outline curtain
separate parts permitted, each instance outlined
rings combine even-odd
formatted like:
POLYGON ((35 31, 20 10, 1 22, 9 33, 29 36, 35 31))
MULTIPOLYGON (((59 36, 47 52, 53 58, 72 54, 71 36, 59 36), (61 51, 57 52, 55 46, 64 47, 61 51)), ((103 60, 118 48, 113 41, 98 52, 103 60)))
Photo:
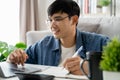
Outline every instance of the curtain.
POLYGON ((38 4, 38 0, 20 0, 20 41, 27 43, 26 42, 26 32, 28 31, 35 30, 39 30, 39 23, 40 25, 39 21, 40 23, 39 18, 39 11, 38 4))

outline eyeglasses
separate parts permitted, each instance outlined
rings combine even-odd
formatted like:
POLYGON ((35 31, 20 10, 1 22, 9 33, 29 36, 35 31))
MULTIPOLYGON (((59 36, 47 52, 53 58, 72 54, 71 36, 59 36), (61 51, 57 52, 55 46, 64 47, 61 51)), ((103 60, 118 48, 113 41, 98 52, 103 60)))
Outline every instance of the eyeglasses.
POLYGON ((60 17, 56 17, 53 19, 49 19, 48 18, 47 23, 51 23, 53 21, 58 22, 63 20, 68 17, 70 16, 61 17, 59 16, 60 17))

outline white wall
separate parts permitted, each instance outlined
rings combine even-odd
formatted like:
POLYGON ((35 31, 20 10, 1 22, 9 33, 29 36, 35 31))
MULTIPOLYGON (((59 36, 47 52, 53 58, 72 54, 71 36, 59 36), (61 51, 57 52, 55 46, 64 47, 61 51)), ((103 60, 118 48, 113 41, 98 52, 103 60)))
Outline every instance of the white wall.
POLYGON ((116 16, 119 16, 120 18, 120 0, 116 0, 116 16))

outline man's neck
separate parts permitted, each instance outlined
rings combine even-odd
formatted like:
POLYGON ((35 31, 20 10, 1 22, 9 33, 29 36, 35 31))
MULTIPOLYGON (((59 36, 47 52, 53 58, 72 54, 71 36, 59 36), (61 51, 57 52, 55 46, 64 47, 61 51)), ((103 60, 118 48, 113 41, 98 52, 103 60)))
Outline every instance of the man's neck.
POLYGON ((74 46, 76 42, 75 37, 75 35, 73 35, 69 36, 70 37, 60 39, 62 46, 66 47, 67 48, 74 46))

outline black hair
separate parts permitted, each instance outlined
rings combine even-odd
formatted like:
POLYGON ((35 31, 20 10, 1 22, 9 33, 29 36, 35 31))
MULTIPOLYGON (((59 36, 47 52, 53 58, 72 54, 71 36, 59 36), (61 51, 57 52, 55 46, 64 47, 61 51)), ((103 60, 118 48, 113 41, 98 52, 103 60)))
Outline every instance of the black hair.
POLYGON ((80 13, 80 9, 78 5, 75 1, 71 0, 57 0, 53 2, 48 8, 47 13, 48 11, 48 16, 52 16, 54 14, 59 12, 62 13, 66 13, 70 16, 69 17, 76 15, 79 17, 80 13))

